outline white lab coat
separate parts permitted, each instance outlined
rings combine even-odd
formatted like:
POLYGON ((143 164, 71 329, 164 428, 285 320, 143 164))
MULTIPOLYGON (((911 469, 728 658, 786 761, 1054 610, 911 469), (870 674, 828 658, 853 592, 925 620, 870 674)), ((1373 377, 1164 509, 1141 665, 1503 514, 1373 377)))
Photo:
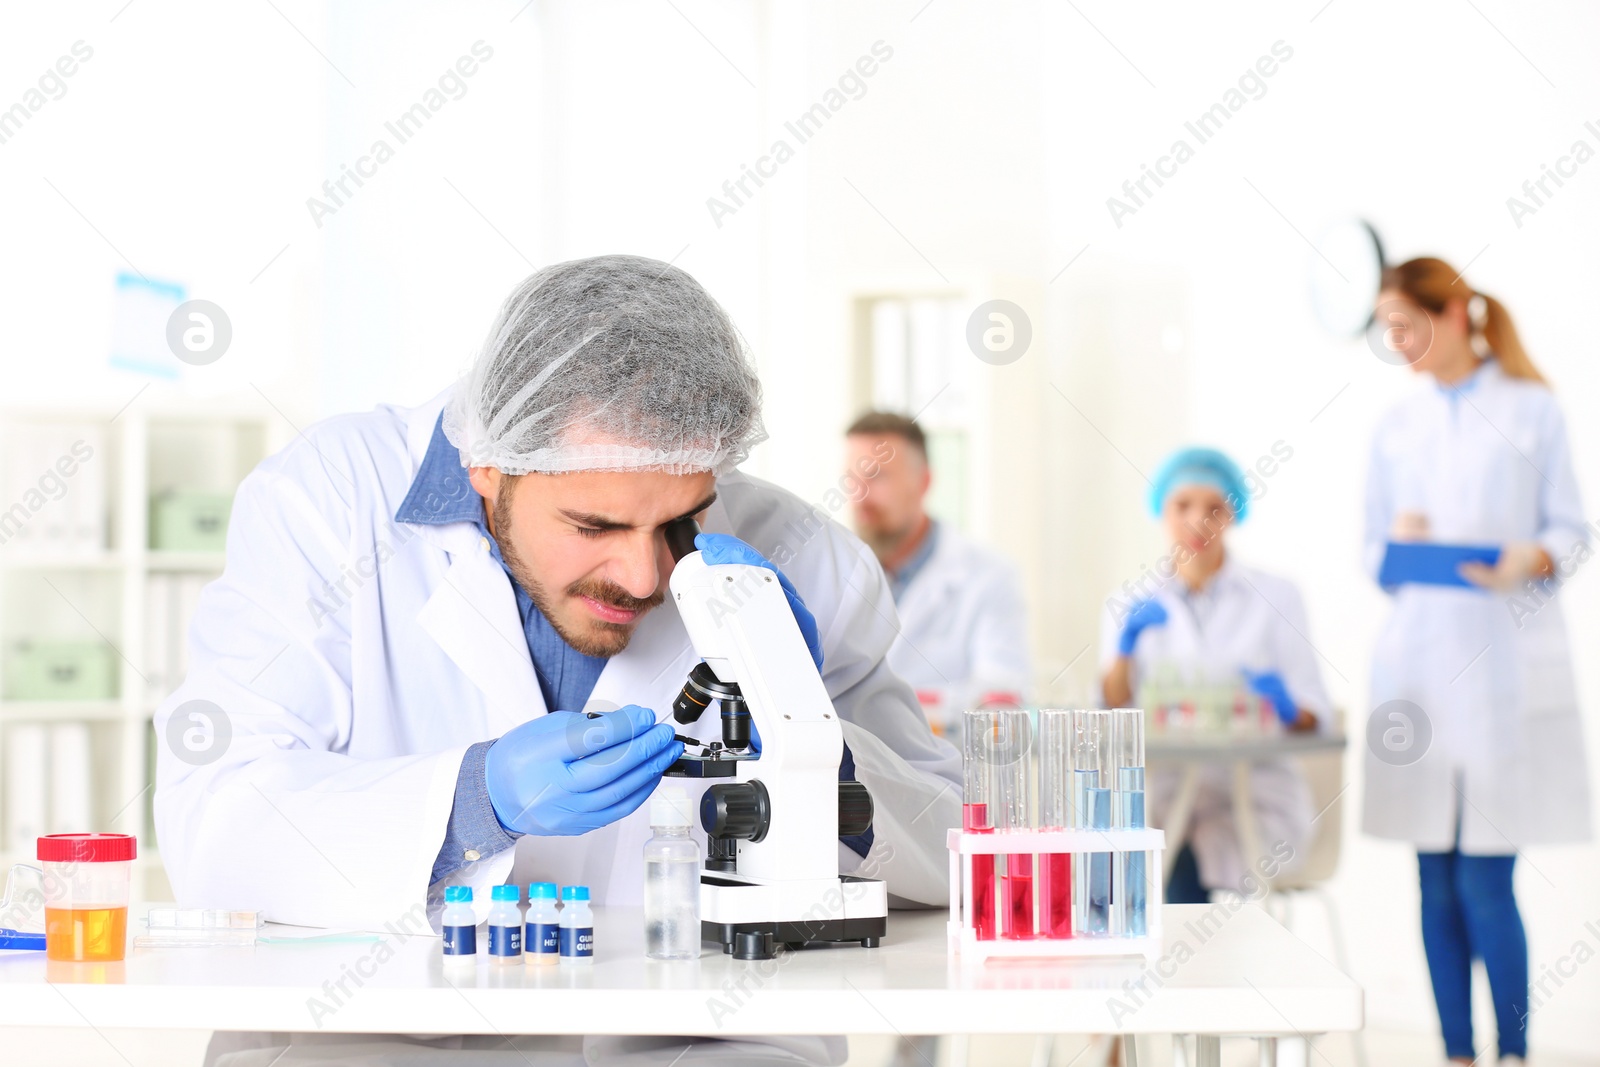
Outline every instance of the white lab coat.
MULTIPOLYGON (((1183 579, 1175 577, 1163 583, 1153 597, 1167 610, 1167 622, 1145 628, 1134 648, 1131 681, 1135 689, 1153 668, 1173 667, 1186 678, 1233 676, 1242 669, 1279 673, 1296 705, 1317 715, 1320 730, 1328 724, 1332 709, 1321 676, 1301 594, 1291 581, 1241 565, 1230 556, 1199 595, 1210 599, 1202 625, 1181 591, 1183 579)), ((1239 890, 1261 857, 1242 858, 1233 807, 1231 763, 1213 763, 1201 767, 1187 838, 1195 853, 1202 883, 1208 888, 1239 890)), ((1255 764, 1251 770, 1251 795, 1262 848, 1281 861, 1281 844, 1293 849, 1293 858, 1279 865, 1288 872, 1303 863, 1311 842, 1313 812, 1308 784, 1290 760, 1277 760, 1255 764)), ((1147 777, 1147 818, 1153 826, 1163 825, 1182 776, 1179 768, 1165 767, 1147 777)), ((1102 673, 1114 663, 1130 597, 1120 590, 1109 597, 1102 619, 1100 662, 1102 673)))
MULTIPOLYGON (((417 527, 393 521, 424 454, 444 397, 415 410, 391 408, 328 420, 258 467, 240 486, 230 523, 225 573, 203 593, 190 631, 191 673, 156 714, 156 736, 163 739, 169 716, 188 700, 208 700, 222 709, 232 734, 220 759, 196 767, 161 745, 155 808, 161 854, 177 897, 183 905, 254 909, 288 923, 382 928, 430 897, 430 873, 444 836, 464 749, 545 712, 510 582, 472 523, 417 527)), ((909 687, 892 673, 883 658, 895 635, 893 605, 878 562, 856 538, 781 489, 736 472, 722 477, 704 529, 738 535, 783 567, 818 620, 825 660, 824 681, 838 710, 857 773, 875 800, 874 844, 865 861, 841 844, 841 871, 871 873, 900 901, 942 906, 947 902, 946 828, 959 824, 959 753, 929 733, 909 687)), ((470 886, 482 920, 493 884, 542 880, 590 886, 597 905, 636 905, 641 901, 647 805, 614 825, 577 837, 528 837, 449 879, 470 886)), ((607 662, 588 707, 650 706, 664 720, 696 657, 670 599, 643 618, 628 649, 607 662)), ((721 738, 714 713, 684 733, 721 738)))
MULTIPOLYGON (((1433 734, 1426 755, 1409 766, 1391 766, 1367 752, 1363 828, 1376 836, 1410 841, 1425 852, 1451 849, 1459 816, 1461 851, 1473 854, 1506 854, 1532 844, 1586 840, 1590 834, 1590 801, 1585 752, 1566 628, 1553 582, 1537 598, 1523 590, 1513 594, 1406 584, 1393 592, 1393 610, 1378 642, 1373 662, 1372 707, 1400 698, 1421 707, 1433 734)), ((1499 545, 1512 540, 1537 541, 1568 573, 1589 542, 1561 411, 1550 391, 1540 384, 1508 377, 1491 360, 1458 397, 1429 381, 1386 413, 1376 428, 1367 487, 1364 557, 1375 578, 1397 513, 1409 510, 1427 515, 1433 541, 1499 545)))
POLYGON ((1019 704, 1033 688, 1027 610, 1016 569, 1000 554, 974 543, 947 524, 941 522, 933 552, 907 586, 898 603, 901 631, 888 656, 890 667, 914 688, 930 721, 947 736, 959 738, 961 711, 979 704, 987 694, 1011 693, 1019 704))

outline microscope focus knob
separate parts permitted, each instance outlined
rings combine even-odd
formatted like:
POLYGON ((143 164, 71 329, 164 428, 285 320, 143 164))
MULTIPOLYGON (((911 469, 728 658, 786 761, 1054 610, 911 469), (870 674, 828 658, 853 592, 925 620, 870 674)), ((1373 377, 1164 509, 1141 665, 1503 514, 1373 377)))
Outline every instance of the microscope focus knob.
POLYGON ((839 781, 838 786, 838 832, 840 837, 853 837, 866 833, 873 823, 874 807, 870 793, 862 783, 855 781, 839 781))
POLYGON ((703 794, 701 805, 701 822, 708 835, 714 838, 735 838, 758 842, 764 838, 770 826, 770 799, 767 791, 760 781, 714 785, 703 794))

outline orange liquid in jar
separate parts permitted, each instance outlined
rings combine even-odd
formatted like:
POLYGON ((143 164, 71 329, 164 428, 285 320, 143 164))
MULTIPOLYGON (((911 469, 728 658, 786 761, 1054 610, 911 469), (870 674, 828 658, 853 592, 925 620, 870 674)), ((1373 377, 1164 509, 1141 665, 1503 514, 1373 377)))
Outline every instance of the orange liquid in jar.
POLYGON ((62 961, 119 961, 125 959, 127 906, 110 908, 64 909, 45 908, 47 959, 62 961))

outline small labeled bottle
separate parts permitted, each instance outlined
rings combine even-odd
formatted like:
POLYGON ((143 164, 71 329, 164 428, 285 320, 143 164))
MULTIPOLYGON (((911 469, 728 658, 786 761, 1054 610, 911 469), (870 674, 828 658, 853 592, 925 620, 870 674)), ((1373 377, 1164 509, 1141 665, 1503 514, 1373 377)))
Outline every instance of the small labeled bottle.
POLYGON ((651 800, 650 821, 654 835, 644 846, 645 885, 643 893, 646 930, 646 957, 665 960, 698 959, 701 948, 701 928, 699 916, 700 865, 701 859, 699 844, 689 836, 693 822, 690 802, 683 788, 663 784, 651 800))
POLYGON ((523 923, 520 907, 520 891, 517 885, 495 885, 491 891, 492 906, 488 918, 489 955, 491 965, 506 965, 521 964, 523 923))
POLYGON ((472 889, 468 886, 447 886, 444 892, 445 906, 441 919, 444 955, 448 958, 474 958, 476 953, 476 934, 477 920, 472 907, 472 889))
POLYGON ((557 885, 551 882, 538 882, 529 884, 529 908, 526 915, 524 942, 524 955, 526 964, 540 966, 555 965, 560 955, 560 914, 557 902, 557 885))
POLYGON ((569 885, 561 888, 562 909, 560 915, 560 964, 588 964, 593 962, 594 937, 592 912, 589 905, 590 892, 588 887, 569 885))

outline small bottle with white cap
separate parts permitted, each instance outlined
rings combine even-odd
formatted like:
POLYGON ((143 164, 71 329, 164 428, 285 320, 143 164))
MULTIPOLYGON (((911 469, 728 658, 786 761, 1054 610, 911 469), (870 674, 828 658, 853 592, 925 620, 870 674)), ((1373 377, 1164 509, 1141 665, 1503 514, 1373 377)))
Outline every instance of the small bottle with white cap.
POLYGON ((683 788, 663 782, 651 800, 650 821, 654 835, 644 846, 645 881, 644 900, 647 957, 660 960, 698 959, 701 949, 701 929, 699 910, 701 856, 699 844, 689 835, 693 824, 691 803, 683 788))

